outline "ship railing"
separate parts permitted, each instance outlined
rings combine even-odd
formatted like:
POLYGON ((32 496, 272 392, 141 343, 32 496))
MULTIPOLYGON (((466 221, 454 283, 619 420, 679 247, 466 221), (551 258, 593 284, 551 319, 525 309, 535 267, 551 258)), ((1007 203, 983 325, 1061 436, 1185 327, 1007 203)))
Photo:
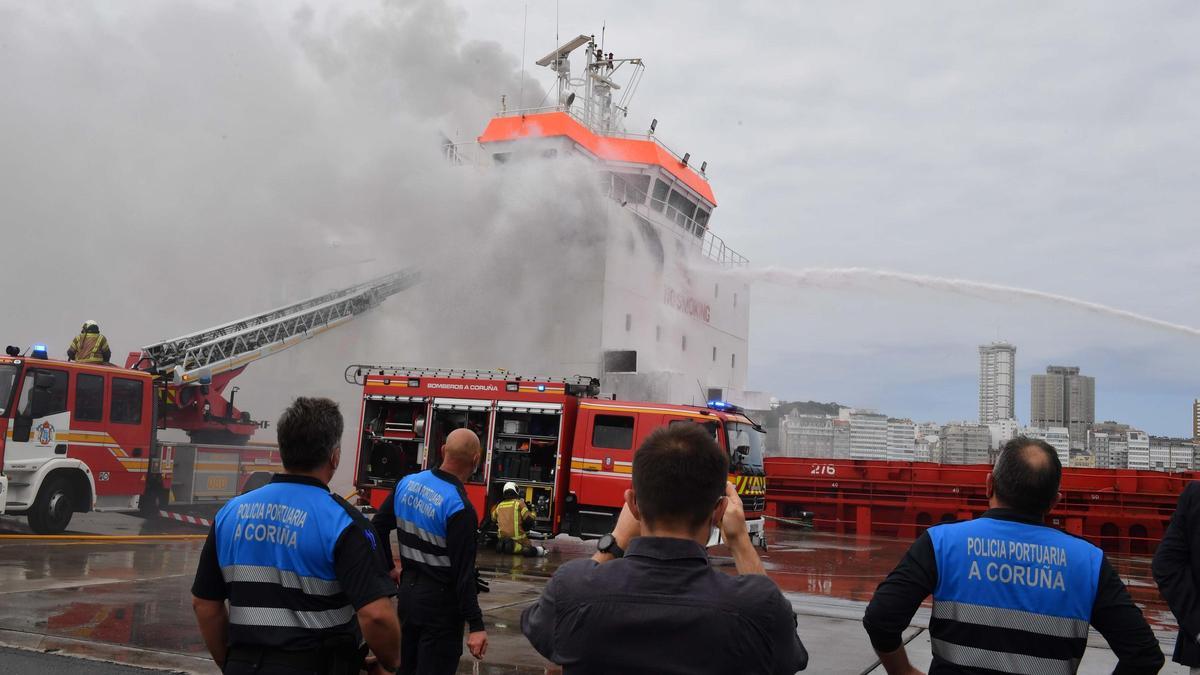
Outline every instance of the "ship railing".
POLYGON ((749 260, 728 246, 722 238, 697 221, 664 200, 658 200, 623 181, 618 189, 616 181, 606 181, 607 196, 620 203, 625 208, 644 220, 655 223, 661 223, 664 219, 680 233, 696 243, 700 253, 707 258, 723 266, 736 267, 749 267, 749 260))

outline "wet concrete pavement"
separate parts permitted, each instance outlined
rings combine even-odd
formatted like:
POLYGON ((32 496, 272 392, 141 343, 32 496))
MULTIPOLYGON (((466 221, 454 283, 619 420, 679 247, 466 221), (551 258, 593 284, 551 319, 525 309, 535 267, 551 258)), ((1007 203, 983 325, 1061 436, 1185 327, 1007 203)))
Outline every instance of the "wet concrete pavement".
MULTIPOLYGON (((170 521, 146 521, 122 515, 86 514, 72 523, 72 533, 83 535, 107 534, 164 536, 193 535, 191 539, 12 539, 27 531, 22 520, 0 516, 0 643, 39 650, 53 650, 139 666, 200 673, 215 673, 196 630, 190 606, 190 585, 202 544, 203 529, 170 521)), ((798 611, 799 633, 812 654, 808 672, 855 675, 873 672, 877 662, 861 627, 861 614, 877 583, 900 558, 908 543, 878 538, 870 540, 800 531, 776 531, 763 562, 798 611)), ((534 651, 519 631, 520 612, 534 600, 555 568, 562 562, 591 554, 595 544, 568 539, 550 541, 550 558, 526 559, 481 552, 479 564, 493 591, 480 597, 491 641, 486 662, 476 663, 468 656, 461 662, 459 673, 544 673, 557 671, 534 651)), ((1173 645, 1174 620, 1152 586, 1147 558, 1118 558, 1113 561, 1156 630, 1168 655, 1173 645)), ((927 608, 921 609, 907 635, 915 662, 928 664, 927 608)), ((1114 659, 1095 634, 1080 673, 1111 672, 1114 659)), ((732 561, 719 548, 713 550, 713 564, 732 572, 732 561)), ((11 671, 0 653, 0 670, 11 671)), ((1187 672, 1170 666, 1162 672, 1187 672)))

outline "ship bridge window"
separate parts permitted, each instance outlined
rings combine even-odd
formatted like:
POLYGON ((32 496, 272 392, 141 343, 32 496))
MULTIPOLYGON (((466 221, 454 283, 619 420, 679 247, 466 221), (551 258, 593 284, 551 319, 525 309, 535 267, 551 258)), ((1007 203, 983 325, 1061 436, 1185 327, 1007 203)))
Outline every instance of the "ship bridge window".
POLYGON ((656 179, 651 203, 651 207, 660 212, 664 210, 670 190, 668 184, 661 180, 656 179))
POLYGON ((613 172, 610 177, 612 182, 610 196, 616 201, 623 204, 645 204, 650 185, 650 176, 641 174, 621 173, 613 172))
POLYGON ((508 162, 511 157, 511 153, 507 152, 503 152, 501 153, 493 153, 492 158, 496 164, 504 164, 508 162))
POLYGON ((644 242, 659 271, 663 269, 665 258, 665 254, 662 242, 655 226, 651 224, 648 220, 640 216, 635 215, 644 242))
POLYGON ((695 212, 696 206, 685 194, 672 190, 667 201, 672 208, 672 211, 668 213, 680 227, 688 228, 695 212))
POLYGON ((698 207, 695 213, 694 219, 700 231, 706 230, 710 216, 710 212, 702 207, 698 207))

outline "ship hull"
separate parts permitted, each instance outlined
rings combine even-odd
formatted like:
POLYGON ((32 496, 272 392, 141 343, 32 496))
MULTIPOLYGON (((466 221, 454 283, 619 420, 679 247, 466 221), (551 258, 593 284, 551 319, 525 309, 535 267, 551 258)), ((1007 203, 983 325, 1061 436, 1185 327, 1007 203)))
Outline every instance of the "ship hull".
MULTIPOLYGON (((975 518, 989 508, 984 484, 991 465, 945 465, 917 462, 788 458, 766 458, 768 482, 767 515, 785 519, 805 511, 812 512, 815 529, 861 536, 877 535, 914 539, 932 524, 975 518)), ((1062 498, 1046 519, 1048 524, 1088 540, 1110 553, 1151 555, 1165 531, 1181 491, 1196 476, 1195 472, 1167 473, 1148 471, 1077 468, 1064 468, 1061 490, 1062 498)))

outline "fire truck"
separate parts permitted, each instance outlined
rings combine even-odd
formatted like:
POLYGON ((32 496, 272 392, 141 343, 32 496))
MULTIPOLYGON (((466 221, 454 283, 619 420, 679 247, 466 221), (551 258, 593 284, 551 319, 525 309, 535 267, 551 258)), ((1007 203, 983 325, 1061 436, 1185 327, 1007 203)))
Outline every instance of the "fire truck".
POLYGON ((763 513, 766 497, 762 429, 738 407, 714 400, 705 407, 611 400, 599 397, 599 380, 587 377, 550 378, 524 377, 505 371, 470 371, 364 365, 349 365, 344 378, 363 390, 355 484, 369 506, 377 509, 404 475, 439 466, 445 437, 457 427, 475 430, 484 445, 484 457, 477 471, 464 486, 482 522, 500 497, 504 483, 514 482, 536 516, 536 530, 553 535, 561 533, 593 539, 611 531, 624 501, 624 490, 630 486, 634 451, 652 430, 677 423, 699 423, 709 430, 730 459, 730 476, 743 500, 751 536, 758 546, 766 547, 763 513))
POLYGON ((404 271, 130 352, 124 367, 50 359, 44 345, 36 345, 26 354, 11 345, 0 359, 0 422, 7 430, 0 440, 0 513, 25 514, 34 533, 49 534, 64 532, 74 513, 90 511, 140 511, 153 516, 161 506, 214 505, 266 483, 282 466, 276 446, 251 442, 253 432, 267 425, 235 407, 236 385, 224 396, 231 382, 250 364, 345 323, 417 281, 416 272, 404 271), (190 442, 176 443, 158 439, 162 430, 185 431, 190 442))

